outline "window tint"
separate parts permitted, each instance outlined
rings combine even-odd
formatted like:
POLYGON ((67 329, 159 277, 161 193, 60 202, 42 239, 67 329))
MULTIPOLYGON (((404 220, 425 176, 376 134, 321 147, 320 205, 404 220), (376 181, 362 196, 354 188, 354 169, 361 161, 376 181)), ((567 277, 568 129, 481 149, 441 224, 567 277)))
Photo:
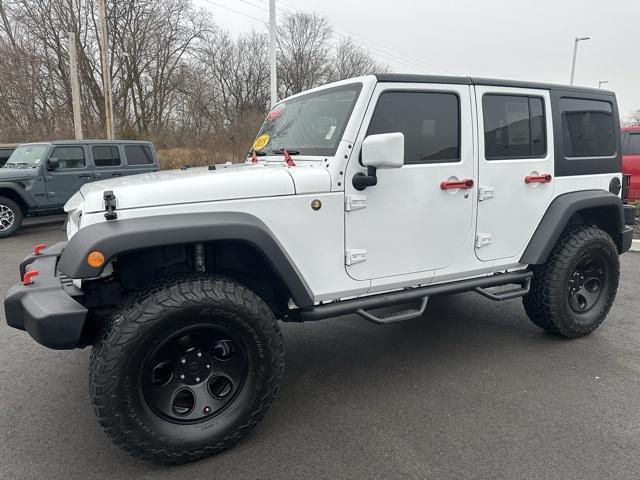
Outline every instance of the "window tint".
POLYGON ((611 156, 615 153, 614 123, 611 103, 606 102, 580 99, 565 99, 560 100, 560 106, 562 114, 562 120, 564 155, 568 157, 588 157, 611 156))
POLYGON ((485 158, 490 159, 521 158, 540 157, 546 155, 546 130, 543 99, 537 97, 496 95, 484 95, 483 100, 485 142, 485 158))
POLYGON ((125 147, 125 152, 128 164, 131 165, 144 165, 153 164, 153 156, 150 147, 145 145, 130 145, 125 147))
POLYGON ((630 155, 640 155, 640 133, 630 133, 626 145, 625 154, 630 155))
POLYGON ((120 156, 119 152, 118 147, 114 146, 94 146, 92 149, 95 167, 104 167, 117 166, 121 165, 120 156))
POLYGON ((456 94, 447 93, 397 92, 387 92, 380 96, 366 135, 399 132, 404 133, 405 151, 405 164, 415 164, 460 161, 460 129, 459 100, 456 94))
POLYGON ((71 146, 67 147, 55 147, 52 152, 49 158, 58 159, 60 165, 59 169, 81 168, 85 167, 85 163, 84 148, 77 146, 71 146))

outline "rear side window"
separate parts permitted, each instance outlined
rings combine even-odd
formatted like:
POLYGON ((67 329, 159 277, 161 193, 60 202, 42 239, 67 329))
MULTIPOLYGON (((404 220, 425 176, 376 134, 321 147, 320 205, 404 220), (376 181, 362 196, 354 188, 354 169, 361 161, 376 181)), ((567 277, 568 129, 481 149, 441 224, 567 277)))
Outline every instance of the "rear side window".
POLYGON ((152 152, 150 147, 146 145, 129 145, 125 147, 125 152, 128 164, 131 165, 149 165, 154 163, 153 156, 152 152))
POLYGON ((415 92, 387 92, 380 96, 366 135, 399 132, 404 133, 405 151, 405 164, 417 164, 447 162, 455 162, 460 160, 460 109, 457 95, 449 93, 415 92))
POLYGON ((615 131, 612 105, 608 102, 603 101, 580 99, 564 98, 559 101, 562 114, 562 125, 564 152, 565 157, 569 158, 574 157, 578 158, 591 157, 609 157, 615 155, 615 131))
POLYGON ((94 157, 94 163, 96 167, 106 167, 119 166, 121 165, 121 161, 119 152, 118 147, 114 146, 94 146, 92 149, 93 159, 94 157))
POLYGON ((485 158, 489 160, 504 159, 515 159, 544 157, 546 153, 546 128, 543 99, 538 97, 503 95, 484 95, 483 100, 485 148, 485 158))
POLYGON ((58 169, 84 168, 86 163, 85 162, 84 148, 77 146, 71 146, 67 147, 55 147, 50 156, 51 159, 57 159, 60 165, 58 169))
POLYGON ((628 139, 625 143, 625 155, 640 155, 640 132, 638 133, 631 133, 628 135, 628 139))

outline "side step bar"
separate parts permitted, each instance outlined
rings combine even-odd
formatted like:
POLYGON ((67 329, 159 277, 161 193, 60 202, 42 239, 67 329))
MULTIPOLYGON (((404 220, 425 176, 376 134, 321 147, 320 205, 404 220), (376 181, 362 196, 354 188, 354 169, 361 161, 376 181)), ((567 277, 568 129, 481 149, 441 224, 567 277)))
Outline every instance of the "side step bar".
POLYGON ((526 294, 533 274, 530 270, 516 272, 496 274, 489 276, 415 288, 406 289, 394 292, 379 294, 323 304, 309 308, 292 310, 283 320, 289 322, 298 322, 315 321, 353 313, 358 313, 368 319, 377 323, 390 323, 407 319, 406 316, 420 310, 412 310, 389 315, 381 318, 369 314, 366 310, 374 309, 422 300, 426 309, 425 297, 452 294, 470 291, 476 291, 494 300, 499 299, 504 300, 526 294), (492 293, 484 289, 509 284, 520 284, 521 288, 501 293, 492 293), (400 319, 396 320, 392 317, 403 315, 400 319), (393 321, 389 321, 390 317, 393 321))
POLYGON ((357 313, 364 318, 376 324, 388 324, 400 322, 422 316, 426 309, 429 297, 425 295, 419 308, 420 309, 411 309, 399 312, 395 312, 382 316, 378 317, 365 311, 364 309, 358 309, 356 313, 357 313))

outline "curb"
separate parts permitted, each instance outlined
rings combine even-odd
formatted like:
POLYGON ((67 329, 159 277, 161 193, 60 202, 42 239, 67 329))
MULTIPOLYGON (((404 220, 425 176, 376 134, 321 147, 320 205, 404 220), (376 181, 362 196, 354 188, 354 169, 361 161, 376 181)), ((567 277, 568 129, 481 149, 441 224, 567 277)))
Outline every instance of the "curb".
POLYGON ((630 248, 630 251, 640 252, 640 239, 634 239, 630 248))

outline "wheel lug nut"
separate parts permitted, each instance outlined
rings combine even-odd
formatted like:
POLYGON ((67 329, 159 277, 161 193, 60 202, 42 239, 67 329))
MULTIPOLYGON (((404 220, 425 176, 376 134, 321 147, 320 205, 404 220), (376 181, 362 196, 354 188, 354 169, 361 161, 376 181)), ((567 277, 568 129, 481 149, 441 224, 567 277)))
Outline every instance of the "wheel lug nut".
POLYGON ((178 377, 182 380, 186 379, 185 378, 185 375, 183 374, 182 374, 178 377))
POLYGON ((206 366, 207 370, 208 369, 211 367, 208 363, 206 366))
POLYGON ((196 357, 202 357, 202 352, 198 351, 196 355, 198 356, 196 357))
POLYGON ((185 358, 181 358, 180 361, 180 363, 184 364, 186 363, 186 359, 185 358))
POLYGON ((196 377, 195 380, 197 382, 201 381, 200 380, 200 377, 196 377))
POLYGON ((205 406, 203 410, 203 413, 208 414, 211 412, 211 408, 209 406, 205 406))

